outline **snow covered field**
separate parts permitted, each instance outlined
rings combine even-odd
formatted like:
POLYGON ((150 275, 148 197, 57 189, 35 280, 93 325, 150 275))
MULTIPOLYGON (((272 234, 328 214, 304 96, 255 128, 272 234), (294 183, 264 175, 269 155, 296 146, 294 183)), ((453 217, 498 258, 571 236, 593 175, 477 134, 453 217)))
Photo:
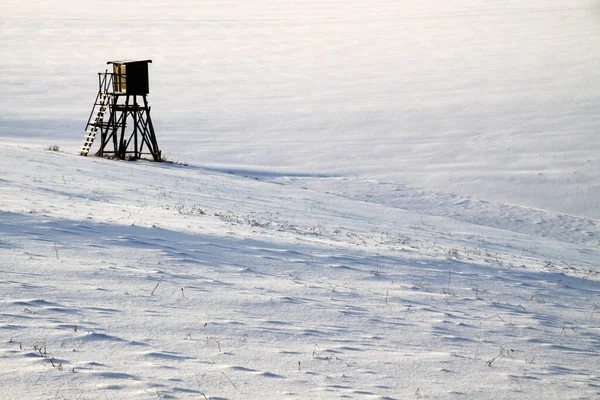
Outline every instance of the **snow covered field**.
POLYGON ((3 372, 1 385, 7 398, 203 398, 257 399, 262 398, 595 398, 600 391, 598 347, 600 341, 598 268, 599 248, 488 228, 333 195, 194 167, 110 161, 48 151, 4 146, 0 233, 2 290, 1 319, 3 372), (27 170, 10 168, 27 164, 27 170))
POLYGON ((65 399, 162 398, 236 399, 516 399, 592 399, 600 396, 600 266, 600 147, 599 124, 600 7, 593 1, 346 1, 177 1, 35 2, 4 1, 0 5, 0 320, 0 397, 8 399, 52 398, 65 399), (159 143, 169 158, 186 164, 131 163, 75 156, 97 88, 96 73, 104 69, 106 60, 152 58, 149 98, 159 143), (43 150, 48 145, 60 145, 61 152, 43 150))

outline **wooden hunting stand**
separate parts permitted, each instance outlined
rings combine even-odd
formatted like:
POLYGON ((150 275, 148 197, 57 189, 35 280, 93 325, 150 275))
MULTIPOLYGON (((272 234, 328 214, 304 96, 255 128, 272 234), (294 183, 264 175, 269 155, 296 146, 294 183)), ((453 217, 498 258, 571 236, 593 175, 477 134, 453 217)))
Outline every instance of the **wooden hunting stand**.
POLYGON ((110 61, 106 64, 113 64, 113 72, 98 73, 99 79, 99 90, 86 127, 86 134, 84 142, 79 152, 80 155, 87 156, 98 133, 100 133, 100 147, 95 156, 110 156, 121 159, 139 159, 143 155, 151 155, 155 161, 162 161, 161 152, 158 147, 148 105, 147 96, 149 92, 148 75, 148 65, 152 60, 141 60, 139 61, 110 61))

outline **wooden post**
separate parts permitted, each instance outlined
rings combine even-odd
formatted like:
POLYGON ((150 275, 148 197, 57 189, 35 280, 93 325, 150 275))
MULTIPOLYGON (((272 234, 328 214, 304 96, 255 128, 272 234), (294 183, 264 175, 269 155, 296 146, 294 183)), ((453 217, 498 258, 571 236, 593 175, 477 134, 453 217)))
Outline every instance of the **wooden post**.
POLYGON ((132 113, 133 121, 133 127, 134 149, 134 156, 136 160, 140 157, 139 153, 141 153, 141 149, 140 149, 138 154, 138 126, 137 122, 138 114, 138 109, 137 96, 135 95, 133 96, 134 100, 134 108, 132 113))

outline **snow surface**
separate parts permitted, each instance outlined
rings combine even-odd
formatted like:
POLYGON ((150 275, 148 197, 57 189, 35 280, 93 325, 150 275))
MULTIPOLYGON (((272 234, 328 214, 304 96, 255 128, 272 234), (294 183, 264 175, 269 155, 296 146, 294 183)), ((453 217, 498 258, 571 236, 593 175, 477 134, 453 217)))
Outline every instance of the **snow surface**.
POLYGON ((208 398, 212 399, 313 398, 594 398, 600 394, 598 346, 600 342, 598 264, 600 248, 485 227, 279 183, 190 166, 144 162, 118 162, 32 148, 3 146, 0 245, 2 299, 0 324, 3 371, 0 382, 5 398, 208 398))
POLYGON ((5 0, 0 4, 0 317, 0 398, 114 399, 119 398, 284 399, 516 399, 591 399, 600 397, 600 275, 600 146, 599 125, 600 9, 595 1, 333 1, 182 1, 82 1, 24 2, 5 0), (161 149, 178 164, 112 161, 76 155, 97 88, 96 76, 110 59, 152 58, 149 100, 161 149), (43 150, 48 145, 60 145, 61 152, 43 150))

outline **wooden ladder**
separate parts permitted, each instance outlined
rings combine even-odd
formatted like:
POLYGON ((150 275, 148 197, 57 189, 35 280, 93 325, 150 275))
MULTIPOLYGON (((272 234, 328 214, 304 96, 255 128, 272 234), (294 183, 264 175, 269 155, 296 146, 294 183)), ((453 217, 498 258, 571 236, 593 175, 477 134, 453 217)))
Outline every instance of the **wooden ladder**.
POLYGON ((104 121, 104 115, 108 107, 109 102, 113 95, 112 93, 99 91, 91 114, 86 127, 86 135, 82 146, 79 151, 79 155, 87 156, 90 150, 96 136, 104 121))

